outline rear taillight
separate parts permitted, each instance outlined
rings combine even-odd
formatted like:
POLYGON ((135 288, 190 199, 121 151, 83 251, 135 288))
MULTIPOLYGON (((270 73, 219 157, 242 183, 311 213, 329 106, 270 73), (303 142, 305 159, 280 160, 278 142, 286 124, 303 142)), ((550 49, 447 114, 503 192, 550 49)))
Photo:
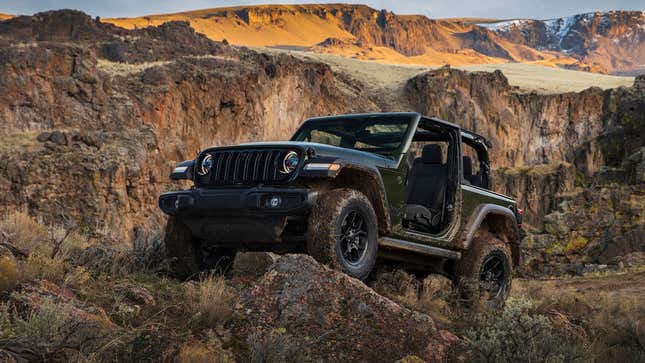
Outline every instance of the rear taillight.
POLYGON ((519 208, 517 208, 516 216, 517 222, 519 228, 522 228, 523 210, 519 208))

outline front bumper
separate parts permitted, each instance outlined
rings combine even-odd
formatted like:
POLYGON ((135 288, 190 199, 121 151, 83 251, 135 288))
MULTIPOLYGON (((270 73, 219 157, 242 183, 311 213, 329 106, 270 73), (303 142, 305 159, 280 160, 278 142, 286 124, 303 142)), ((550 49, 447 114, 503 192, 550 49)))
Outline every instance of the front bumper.
POLYGON ((205 243, 221 246, 231 245, 240 248, 248 248, 254 243, 264 244, 268 243, 285 242, 289 240, 302 240, 304 233, 303 227, 306 223, 306 217, 311 208, 317 194, 307 189, 257 187, 248 189, 194 189, 161 194, 158 205, 168 215, 179 218, 191 231, 193 235, 205 243), (280 203, 276 205, 269 202, 275 197, 279 197, 280 203))
POLYGON ((308 213, 316 197, 316 193, 308 189, 276 188, 266 187, 257 187, 245 189, 234 188, 228 189, 194 189, 164 193, 159 198, 159 206, 163 212, 171 216, 184 217, 208 217, 223 216, 230 217, 234 216, 247 217, 278 216, 285 216, 304 215, 308 213), (278 199, 278 203, 270 203, 278 199))

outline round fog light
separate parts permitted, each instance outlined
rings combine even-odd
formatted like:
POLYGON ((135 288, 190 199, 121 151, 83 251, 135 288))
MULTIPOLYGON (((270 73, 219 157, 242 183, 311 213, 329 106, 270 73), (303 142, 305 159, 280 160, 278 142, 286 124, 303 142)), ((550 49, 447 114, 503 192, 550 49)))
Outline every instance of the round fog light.
POLYGON ((280 196, 272 196, 269 201, 269 206, 272 208, 277 208, 281 206, 282 202, 282 200, 280 196))

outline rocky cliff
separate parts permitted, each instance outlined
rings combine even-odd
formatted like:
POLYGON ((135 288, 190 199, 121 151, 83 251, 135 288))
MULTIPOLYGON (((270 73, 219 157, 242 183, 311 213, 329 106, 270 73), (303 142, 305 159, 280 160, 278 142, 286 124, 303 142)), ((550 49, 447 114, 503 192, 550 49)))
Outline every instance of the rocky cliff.
POLYGON ((2 209, 26 208, 51 222, 61 220, 61 214, 70 217, 86 229, 112 234, 117 239, 134 237, 156 225, 160 217, 156 207, 156 199, 159 193, 169 188, 167 173, 176 161, 193 158, 199 149, 212 144, 228 144, 251 140, 285 139, 306 116, 373 109, 371 101, 346 91, 327 65, 300 61, 288 56, 270 56, 213 42, 195 33, 186 23, 172 23, 156 28, 128 31, 98 22, 81 13, 62 11, 17 18, 0 24, 0 96, 3 142, 0 151, 0 195, 2 209))

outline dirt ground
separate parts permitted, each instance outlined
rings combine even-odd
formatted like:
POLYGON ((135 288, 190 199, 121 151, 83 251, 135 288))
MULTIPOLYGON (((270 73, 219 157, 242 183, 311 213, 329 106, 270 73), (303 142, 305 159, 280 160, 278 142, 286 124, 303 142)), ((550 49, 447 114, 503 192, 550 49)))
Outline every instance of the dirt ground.
POLYGON ((645 301, 645 267, 641 267, 640 269, 617 272, 598 273, 588 275, 565 278, 535 279, 518 279, 514 281, 512 296, 535 295, 538 289, 541 294, 564 295, 573 295, 590 298, 598 295, 602 295, 614 299, 619 300, 623 298, 630 298, 645 301))

